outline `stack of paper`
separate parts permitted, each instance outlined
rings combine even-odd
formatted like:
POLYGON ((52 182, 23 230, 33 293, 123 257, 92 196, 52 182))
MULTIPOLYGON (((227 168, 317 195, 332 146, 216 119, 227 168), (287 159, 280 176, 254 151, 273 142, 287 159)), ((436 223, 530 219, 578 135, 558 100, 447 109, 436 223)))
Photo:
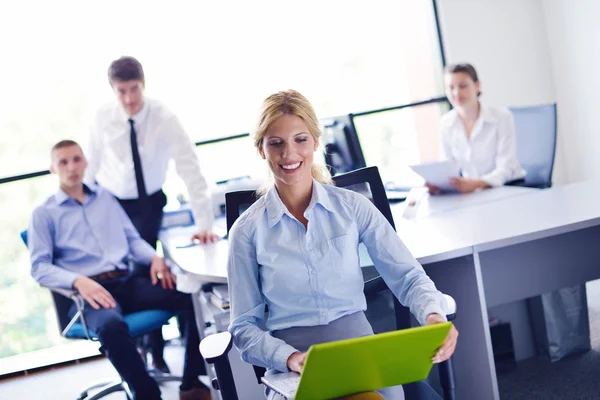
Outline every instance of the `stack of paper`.
POLYGON ((229 309, 230 305, 229 300, 228 285, 225 284, 221 285, 216 285, 212 287, 212 291, 209 296, 211 303, 220 308, 224 310, 229 309))
POLYGON ((449 184, 449 179, 460 176, 460 166, 454 161, 444 161, 440 162, 433 162, 410 166, 412 170, 423 178, 424 178, 427 183, 439 187, 441 191, 455 191, 456 189, 449 184))

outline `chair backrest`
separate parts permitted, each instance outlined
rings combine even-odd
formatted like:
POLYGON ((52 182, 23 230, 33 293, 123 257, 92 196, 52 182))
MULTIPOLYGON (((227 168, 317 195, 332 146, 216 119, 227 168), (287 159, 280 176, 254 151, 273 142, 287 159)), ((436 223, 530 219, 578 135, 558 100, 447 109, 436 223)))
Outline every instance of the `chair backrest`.
POLYGON ((555 155, 557 131, 557 123, 556 104, 511 108, 510 110, 514 116, 517 153, 521 165, 527 174, 523 186, 545 188, 552 186, 552 174, 555 155))
MULTIPOLYGON (((383 183, 377 167, 367 167, 333 177, 336 186, 357 191, 366 195, 374 204, 384 216, 395 230, 395 225, 383 183)), ((226 208, 227 230, 228 232, 242 211, 257 200, 256 192, 251 190, 244 190, 242 191, 230 192, 226 194, 226 208)), ((393 296, 396 325, 397 329, 408 328, 411 324, 410 311, 399 303, 395 296, 393 296)), ((365 282, 365 294, 370 294, 384 290, 388 288, 380 275, 365 282)), ((260 378, 265 374, 265 368, 254 366, 258 382, 261 383, 260 378)))
MULTIPOLYGON (((361 192, 371 199, 375 205, 395 230, 395 225, 383 183, 377 167, 367 167, 333 177, 336 186, 361 192)), ((228 232, 242 212, 259 198, 254 190, 240 190, 226 193, 226 210, 227 232, 228 232)))
POLYGON ((384 216, 395 230, 395 225, 383 182, 380 175, 377 167, 373 166, 355 170, 339 175, 333 177, 336 187, 346 188, 367 195, 376 207, 384 216))
POLYGON ((239 191, 229 192, 225 194, 226 206, 226 213, 227 235, 234 223, 243 211, 255 202, 258 198, 255 190, 241 190, 239 191))
MULTIPOLYGON (((63 333, 62 332, 67 326, 71 320, 68 315, 68 312, 73 303, 74 302, 70 299, 57 293, 51 291, 53 301, 56 315, 59 325, 59 332, 63 333)), ((29 231, 25 230, 20 233, 21 238, 27 248, 28 244, 28 232, 29 231)))

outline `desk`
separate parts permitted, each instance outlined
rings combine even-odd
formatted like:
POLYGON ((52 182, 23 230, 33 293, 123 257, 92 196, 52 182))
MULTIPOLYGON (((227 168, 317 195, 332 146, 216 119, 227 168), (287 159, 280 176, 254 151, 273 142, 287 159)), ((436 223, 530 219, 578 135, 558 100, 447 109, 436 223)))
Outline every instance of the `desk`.
MULTIPOLYGON (((490 190, 480 191, 465 195, 451 194, 440 196, 428 196, 420 206, 415 220, 403 219, 402 214, 406 205, 401 203, 391 205, 393 216, 400 236, 417 259, 433 255, 437 251, 443 253, 446 257, 448 249, 443 248, 448 235, 455 235, 456 227, 450 227, 451 232, 441 231, 437 233, 439 237, 436 241, 441 248, 434 249, 428 241, 423 240, 425 236, 415 235, 423 219, 442 213, 500 201, 512 197, 534 193, 538 190, 527 188, 507 186, 490 190)), ((222 283, 227 283, 227 266, 228 245, 227 241, 221 241, 207 245, 186 247, 190 242, 189 238, 196 232, 194 226, 176 227, 161 231, 160 238, 165 256, 178 265, 185 271, 194 275, 203 282, 222 283)), ((362 243, 360 249, 360 257, 361 267, 373 265, 362 243)), ((220 226, 225 224, 224 219, 215 222, 220 226)), ((460 254, 464 253, 463 249, 454 249, 460 254)), ((427 258, 428 263, 436 258, 427 258)), ((428 236, 432 232, 423 232, 428 236)))
POLYGON ((221 240, 210 244, 202 245, 186 246, 190 243, 192 235, 197 232, 197 227, 193 226, 171 228, 160 231, 159 238, 162 244, 165 257, 179 266, 185 271, 194 275, 203 282, 222 283, 227 283, 227 270, 228 244, 226 240, 221 240))
MULTIPOLYGON (((413 220, 401 218, 402 204, 392 207, 398 233, 412 253, 423 266, 441 291, 454 297, 459 307, 459 313, 455 323, 461 334, 454 359, 457 376, 457 398, 462 399, 498 399, 499 395, 488 324, 487 308, 528 298, 565 287, 573 286, 600 278, 600 269, 597 261, 600 257, 600 182, 581 182, 543 190, 524 190, 505 197, 506 191, 494 193, 492 201, 480 201, 500 188, 469 195, 467 207, 450 207, 451 197, 445 203, 442 197, 433 200, 448 207, 446 212, 432 213, 413 220)), ((170 251, 176 262, 180 254, 170 251)))

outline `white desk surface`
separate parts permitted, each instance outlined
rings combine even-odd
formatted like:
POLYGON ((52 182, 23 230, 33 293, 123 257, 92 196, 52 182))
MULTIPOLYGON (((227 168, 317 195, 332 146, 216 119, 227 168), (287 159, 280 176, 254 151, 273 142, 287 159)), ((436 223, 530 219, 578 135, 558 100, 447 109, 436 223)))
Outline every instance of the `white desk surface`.
MULTIPOLYGON (((479 191, 468 194, 447 194, 436 196, 427 195, 422 200, 415 219, 406 219, 402 215, 407 204, 403 203, 390 205, 398 234, 418 261, 423 264, 455 258, 473 253, 473 244, 472 237, 469 233, 472 228, 468 223, 450 217, 460 210, 467 213, 476 206, 482 206, 493 207, 495 203, 501 202, 507 199, 533 194, 540 190, 535 189, 511 186, 504 186, 497 188, 479 191), (450 220, 446 223, 441 216, 445 217, 450 220)), ((473 226, 478 226, 478 221, 473 226)))
MULTIPOLYGON (((514 186, 503 186, 497 188, 477 191, 469 194, 451 193, 433 196, 427 195, 423 199, 419 207, 416 218, 421 219, 432 215, 483 204, 487 204, 503 200, 504 199, 529 194, 538 190, 536 189, 514 186)), ((403 210, 406 205, 405 203, 399 203, 392 206, 403 210)))
MULTIPOLYGON (((413 255, 423 264, 450 259, 470 254, 474 251, 483 251, 536 239, 600 224, 600 181, 587 181, 540 190, 515 187, 504 187, 486 190, 467 195, 457 195, 431 196, 428 200, 428 212, 411 220, 402 217, 403 204, 391 205, 398 233, 413 255)), ((227 242, 223 240, 214 244, 202 245, 182 249, 175 246, 188 243, 192 228, 172 228, 160 234, 165 252, 184 270, 197 275, 200 279, 212 282, 226 282, 227 242)), ((366 251, 361 250, 361 264, 365 264, 366 251)))
POLYGON ((214 243, 182 248, 178 248, 178 246, 185 246, 191 242, 190 238, 198 229, 194 226, 178 227, 160 231, 159 238, 163 246, 163 250, 166 256, 172 260, 181 268, 185 271, 194 274, 201 280, 206 282, 223 283, 227 283, 227 273, 226 269, 228 254, 228 244, 226 240, 220 240, 214 243))
POLYGON ((395 216, 396 226, 399 234, 413 254, 423 263, 452 258, 446 256, 469 247, 476 251, 483 251, 524 242, 600 224, 600 181, 587 181, 541 190, 531 190, 526 193, 483 204, 473 204, 469 206, 413 220, 403 219, 395 216))

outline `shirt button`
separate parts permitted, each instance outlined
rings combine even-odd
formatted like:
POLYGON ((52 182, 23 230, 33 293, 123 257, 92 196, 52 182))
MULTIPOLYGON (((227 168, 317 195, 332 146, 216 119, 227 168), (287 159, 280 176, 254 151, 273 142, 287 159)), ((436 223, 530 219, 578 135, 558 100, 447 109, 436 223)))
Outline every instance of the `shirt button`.
POLYGON ((326 312, 321 312, 321 316, 324 317, 326 316, 326 312))
POLYGON ((310 273, 312 274, 310 275, 314 275, 317 273, 313 270, 312 269, 310 273))

